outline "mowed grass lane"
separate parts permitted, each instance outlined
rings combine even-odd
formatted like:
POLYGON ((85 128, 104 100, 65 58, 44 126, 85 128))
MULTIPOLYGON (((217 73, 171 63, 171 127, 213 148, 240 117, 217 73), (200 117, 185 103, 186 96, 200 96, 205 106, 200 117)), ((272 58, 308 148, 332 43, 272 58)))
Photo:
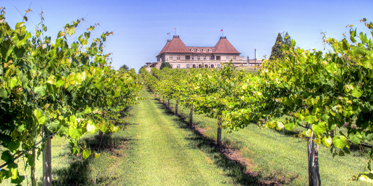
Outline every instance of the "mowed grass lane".
POLYGON ((223 169, 218 167, 213 163, 208 154, 206 154, 198 148, 193 147, 188 139, 196 137, 195 134, 188 129, 179 127, 184 124, 176 117, 162 109, 164 106, 154 99, 149 99, 150 93, 144 91, 143 96, 149 98, 132 107, 132 116, 129 122, 131 123, 126 131, 126 135, 131 136, 132 141, 127 147, 126 158, 124 162, 116 168, 123 170, 123 176, 119 176, 111 185, 227 185, 231 185, 234 183, 231 177, 226 176, 223 169))
MULTIPOLYGON (((223 129, 222 141, 230 147, 237 150, 245 158, 249 159, 253 166, 246 168, 249 170, 259 172, 261 176, 260 180, 269 180, 273 179, 286 185, 308 185, 308 170, 307 143, 306 139, 298 138, 290 134, 285 135, 281 132, 270 129, 261 129, 256 125, 252 124, 247 127, 231 133, 226 133, 223 129)), ((358 148, 351 149, 351 153, 344 156, 337 156, 333 157, 328 148, 320 144, 319 151, 319 161, 321 181, 323 185, 372 185, 368 183, 360 181, 353 181, 352 178, 362 172, 366 171, 365 168, 368 160, 366 150, 362 153, 358 148)), ((216 134, 217 120, 209 118, 204 115, 193 114, 193 123, 198 127, 204 129, 204 133, 208 139, 216 140, 216 134)), ((188 122, 190 109, 185 107, 179 106, 179 113, 185 117, 186 122, 188 122)), ((170 100, 170 107, 174 107, 176 102, 175 100, 170 100)))

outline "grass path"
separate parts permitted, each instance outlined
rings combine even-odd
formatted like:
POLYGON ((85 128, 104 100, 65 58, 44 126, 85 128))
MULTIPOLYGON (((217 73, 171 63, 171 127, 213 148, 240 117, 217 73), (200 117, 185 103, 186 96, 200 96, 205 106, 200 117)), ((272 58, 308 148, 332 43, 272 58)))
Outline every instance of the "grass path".
MULTIPOLYGON (((176 117, 162 109, 164 106, 154 99, 147 99, 142 101, 137 105, 133 106, 132 110, 131 125, 126 131, 131 137, 132 142, 128 144, 126 160, 116 168, 123 170, 123 176, 118 178, 112 185, 223 185, 227 184, 230 185, 234 182, 231 177, 227 176, 223 169, 216 166, 211 159, 211 154, 207 154, 193 145, 191 139, 198 137, 189 130, 180 126, 186 125, 176 117)), ((144 91, 144 96, 149 98, 150 94, 144 91)))

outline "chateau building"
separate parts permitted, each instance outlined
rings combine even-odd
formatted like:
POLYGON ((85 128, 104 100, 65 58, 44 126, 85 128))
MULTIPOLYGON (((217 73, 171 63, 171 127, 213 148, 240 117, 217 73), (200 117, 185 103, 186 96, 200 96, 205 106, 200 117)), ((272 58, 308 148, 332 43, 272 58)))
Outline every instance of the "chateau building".
POLYGON ((168 40, 164 47, 156 57, 158 62, 152 63, 147 63, 147 70, 150 71, 150 68, 155 67, 160 68, 162 62, 168 62, 174 68, 220 68, 221 63, 227 63, 231 60, 235 66, 247 65, 249 61, 243 57, 238 55, 242 54, 236 50, 231 43, 227 40, 226 36, 221 36, 219 40, 215 46, 206 47, 194 46, 186 46, 182 40, 180 39, 179 35, 174 35, 172 40, 168 40))

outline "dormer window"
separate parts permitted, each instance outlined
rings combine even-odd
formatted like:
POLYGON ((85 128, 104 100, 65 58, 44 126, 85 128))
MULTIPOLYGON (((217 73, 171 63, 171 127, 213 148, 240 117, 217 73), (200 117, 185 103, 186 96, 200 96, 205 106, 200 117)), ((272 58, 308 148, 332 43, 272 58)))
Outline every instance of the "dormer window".
POLYGON ((212 52, 212 49, 208 49, 209 52, 212 52))
POLYGON ((197 52, 200 52, 200 49, 197 49, 197 52))
POLYGON ((194 51, 193 47, 192 49, 190 49, 191 52, 195 52, 194 51))
POLYGON ((203 49, 203 52, 206 52, 206 49, 203 49))

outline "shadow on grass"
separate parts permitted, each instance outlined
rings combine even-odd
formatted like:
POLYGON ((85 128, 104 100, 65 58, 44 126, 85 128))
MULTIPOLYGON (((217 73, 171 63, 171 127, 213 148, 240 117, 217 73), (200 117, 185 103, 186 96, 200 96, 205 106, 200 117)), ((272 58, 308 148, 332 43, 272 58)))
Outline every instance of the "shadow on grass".
MULTIPOLYGON (((52 174, 53 178, 52 185, 94 185, 95 177, 92 177, 92 169, 90 165, 95 158, 92 155, 88 158, 84 160, 80 153, 77 157, 69 152, 64 155, 67 156, 67 162, 65 163, 70 165, 66 168, 56 169, 52 169, 52 174)), ((126 148, 126 142, 135 140, 133 139, 126 138, 120 135, 115 135, 115 133, 103 134, 103 138, 100 149, 100 152, 110 152, 109 154, 112 156, 121 157, 122 155, 118 149, 126 148)), ((92 151, 94 150, 98 151, 98 145, 99 147, 100 137, 98 133, 96 135, 87 137, 81 139, 80 144, 85 143, 87 147, 90 147, 92 151)), ((111 177, 105 176, 100 175, 96 181, 97 184, 110 182, 116 180, 111 177)), ((43 185, 40 181, 37 185, 43 185)), ((129 125, 137 125, 135 124, 126 124, 129 125)), ((95 175, 99 172, 94 172, 95 175)))
MULTIPOLYGON (((190 143, 185 147, 190 148, 196 148, 202 151, 207 154, 212 160, 214 164, 222 169, 227 172, 226 175, 232 178, 237 183, 243 185, 275 185, 275 183, 271 183, 267 184, 263 182, 262 175, 258 174, 254 176, 245 173, 246 169, 245 165, 236 160, 232 160, 223 153, 224 149, 223 148, 219 149, 216 144, 215 141, 205 136, 193 127, 191 128, 188 126, 189 122, 185 120, 186 118, 178 113, 178 118, 173 119, 180 129, 192 131, 193 135, 190 137, 186 138, 190 143)), ((159 108, 164 110, 164 113, 168 115, 174 115, 174 111, 167 107, 167 100, 165 103, 157 102, 159 108)), ((199 124, 194 122, 194 126, 199 124)))
POLYGON ((217 166, 221 168, 225 171, 227 176, 231 177, 237 183, 244 185, 269 185, 263 183, 261 175, 252 176, 249 174, 245 174, 246 166, 236 160, 231 159, 222 152, 226 149, 222 148, 218 148, 214 140, 210 139, 207 137, 203 136, 203 134, 193 128, 188 128, 187 126, 188 122, 180 121, 180 118, 178 123, 180 128, 184 128, 186 130, 192 130, 193 134, 192 137, 186 138, 190 142, 187 147, 192 148, 196 148, 207 154, 212 158, 213 163, 217 166))

